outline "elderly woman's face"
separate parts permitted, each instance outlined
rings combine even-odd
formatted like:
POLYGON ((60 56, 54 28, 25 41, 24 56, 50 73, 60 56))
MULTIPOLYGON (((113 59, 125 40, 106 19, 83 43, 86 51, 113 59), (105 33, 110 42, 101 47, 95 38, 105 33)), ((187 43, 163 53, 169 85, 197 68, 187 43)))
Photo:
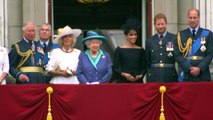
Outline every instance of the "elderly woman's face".
POLYGON ((72 46, 74 37, 72 36, 74 35, 67 35, 62 38, 63 39, 62 42, 62 46, 72 46))
POLYGON ((101 40, 96 39, 92 39, 88 41, 88 48, 93 52, 95 52, 99 50, 101 42, 99 41, 101 40))

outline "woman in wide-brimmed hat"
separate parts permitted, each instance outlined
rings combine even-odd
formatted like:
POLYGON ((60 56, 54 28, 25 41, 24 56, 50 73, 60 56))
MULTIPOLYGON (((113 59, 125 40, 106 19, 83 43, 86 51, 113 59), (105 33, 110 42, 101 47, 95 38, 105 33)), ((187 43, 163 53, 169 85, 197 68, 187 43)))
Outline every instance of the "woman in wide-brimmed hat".
POLYGON ((107 39, 103 36, 98 35, 96 32, 92 31, 88 31, 87 33, 87 37, 82 40, 82 43, 88 47, 88 48, 85 52, 81 52, 80 56, 79 57, 79 61, 77 69, 77 76, 80 83, 85 84, 91 84, 108 83, 110 79, 112 74, 111 63, 111 59, 108 53, 103 51, 100 49, 100 45, 107 39))
POLYGON ((77 49, 72 47, 75 45, 77 37, 81 34, 81 30, 79 29, 73 29, 68 26, 66 26, 63 28, 58 30, 58 34, 55 40, 55 42, 57 42, 61 48, 55 49, 52 51, 50 60, 47 65, 46 68, 47 73, 53 76, 53 77, 50 82, 50 83, 57 84, 79 84, 79 82, 76 76, 76 71, 78 62, 78 58, 80 53, 80 50, 77 49))

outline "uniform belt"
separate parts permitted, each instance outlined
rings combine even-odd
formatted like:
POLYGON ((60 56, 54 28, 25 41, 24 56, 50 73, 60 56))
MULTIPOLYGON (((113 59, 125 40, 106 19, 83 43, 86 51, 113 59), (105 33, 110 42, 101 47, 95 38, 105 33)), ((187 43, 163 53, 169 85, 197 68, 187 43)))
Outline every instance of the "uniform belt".
POLYGON ((185 58, 188 60, 203 60, 205 58, 201 56, 190 56, 185 58))
POLYGON ((25 66, 27 67, 23 67, 19 68, 20 72, 38 72, 43 73, 44 71, 42 67, 30 66, 25 66))
POLYGON ((167 64, 163 63, 160 63, 156 64, 151 64, 152 67, 157 67, 161 68, 170 67, 175 67, 175 64, 167 64))

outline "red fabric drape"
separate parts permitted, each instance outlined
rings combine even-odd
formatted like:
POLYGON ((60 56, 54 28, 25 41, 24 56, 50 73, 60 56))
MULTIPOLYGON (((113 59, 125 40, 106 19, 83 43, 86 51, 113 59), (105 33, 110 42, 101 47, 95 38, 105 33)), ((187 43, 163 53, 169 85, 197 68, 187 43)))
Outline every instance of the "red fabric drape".
POLYGON ((164 112, 166 120, 213 120, 213 116, 211 112, 213 108, 213 83, 173 83, 163 84, 159 83, 137 84, 112 84, 90 85, 0 85, 0 120, 45 120, 47 115, 48 103, 48 97, 46 91, 47 86, 52 86, 53 90, 53 94, 51 96, 51 105, 53 120, 159 120, 160 110, 160 100, 161 96, 159 92, 159 88, 162 84, 166 86, 167 90, 164 96, 164 112))

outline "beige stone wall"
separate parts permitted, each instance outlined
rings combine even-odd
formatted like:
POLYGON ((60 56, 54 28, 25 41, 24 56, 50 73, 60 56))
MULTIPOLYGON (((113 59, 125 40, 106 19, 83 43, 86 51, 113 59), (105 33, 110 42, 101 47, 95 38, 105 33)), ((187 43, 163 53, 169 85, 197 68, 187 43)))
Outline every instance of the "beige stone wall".
MULTIPOLYGON (((167 30, 173 33, 176 33, 177 29, 177 1, 179 0, 153 0, 156 1, 152 4, 154 4, 153 8, 154 6, 153 11, 154 9, 153 14, 153 18, 154 16, 154 15, 158 13, 162 13, 166 15, 167 17, 168 25, 167 30)), ((155 32, 156 34, 156 31, 155 32)))
POLYGON ((193 7, 195 7, 195 0, 178 0, 178 5, 177 3, 178 7, 178 12, 177 10, 178 14, 177 13, 178 17, 178 29, 179 31, 187 28, 188 27, 187 16, 188 10, 193 7))
MULTIPOLYGON (((46 18, 45 13, 46 13, 45 8, 45 1, 47 0, 8 0, 8 45, 9 47, 14 43, 18 41, 22 38, 22 25, 28 21, 34 22, 36 24, 37 28, 39 28, 41 23, 45 22, 46 18)), ((38 39, 38 31, 37 33, 36 40, 38 39)))
MULTIPOLYGON (((173 33, 177 33, 179 31, 188 27, 187 22, 187 13, 188 9, 196 5, 194 0, 153 0, 153 16, 158 13, 163 13, 167 16, 168 24, 167 30, 173 33)), ((156 34, 156 31, 155 32, 156 34)))
POLYGON ((21 30, 23 18, 22 15, 23 17, 22 8, 21 10, 22 6, 22 0, 8 0, 8 7, 7 5, 8 9, 8 45, 10 48, 10 45, 18 41, 22 37, 21 30))

